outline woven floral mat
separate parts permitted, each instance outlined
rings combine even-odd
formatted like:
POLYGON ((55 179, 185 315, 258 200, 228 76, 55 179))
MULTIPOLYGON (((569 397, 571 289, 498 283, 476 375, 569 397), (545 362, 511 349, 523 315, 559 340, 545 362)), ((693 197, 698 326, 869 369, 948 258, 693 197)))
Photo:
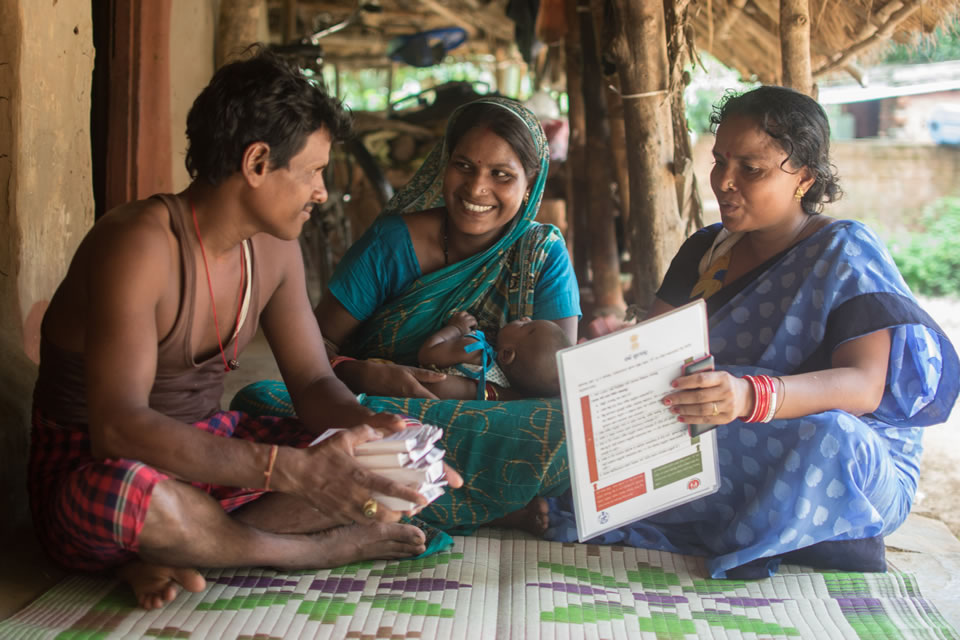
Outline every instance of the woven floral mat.
POLYGON ((823 573, 787 565, 775 578, 757 581, 728 581, 707 579, 701 559, 630 548, 552 543, 490 528, 473 537, 457 537, 453 550, 420 560, 363 562, 333 570, 285 573, 262 569, 217 570, 205 572, 209 587, 200 594, 183 593, 163 610, 147 612, 136 607, 128 587, 111 580, 77 576, 67 578, 16 615, 0 624, 0 638, 55 638, 59 640, 130 638, 278 639, 283 638, 443 638, 655 638, 659 640, 694 638, 956 638, 960 636, 920 593, 911 575, 892 572, 885 574, 823 573))

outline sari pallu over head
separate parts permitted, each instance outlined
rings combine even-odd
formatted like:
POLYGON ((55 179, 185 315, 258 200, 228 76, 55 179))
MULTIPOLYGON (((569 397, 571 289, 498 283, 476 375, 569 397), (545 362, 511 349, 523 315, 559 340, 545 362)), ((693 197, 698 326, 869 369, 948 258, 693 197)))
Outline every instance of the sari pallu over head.
POLYGON ((486 251, 418 278, 398 297, 386 303, 360 325, 343 347, 344 352, 357 357, 384 357, 403 364, 416 364, 416 354, 423 340, 442 327, 454 311, 467 310, 476 317, 480 329, 493 340, 500 326, 515 318, 534 315, 534 293, 537 280, 549 247, 563 239, 556 227, 533 223, 541 202, 548 171, 549 151, 545 135, 535 115, 516 101, 489 96, 457 108, 447 124, 447 133, 431 152, 412 180, 395 194, 380 216, 401 215, 445 206, 442 191, 444 173, 451 151, 448 147, 449 132, 466 107, 479 103, 493 104, 508 111, 521 120, 530 132, 539 157, 539 170, 527 199, 500 239, 486 251))

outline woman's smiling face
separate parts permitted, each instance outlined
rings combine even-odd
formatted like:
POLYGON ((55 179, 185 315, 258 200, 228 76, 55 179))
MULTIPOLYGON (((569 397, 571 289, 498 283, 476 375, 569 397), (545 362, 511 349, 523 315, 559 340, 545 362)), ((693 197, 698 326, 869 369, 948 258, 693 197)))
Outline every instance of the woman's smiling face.
POLYGON ((517 215, 528 189, 528 180, 519 157, 508 142, 485 127, 476 127, 466 132, 452 151, 444 175, 443 193, 451 224, 462 233, 491 240, 517 215))

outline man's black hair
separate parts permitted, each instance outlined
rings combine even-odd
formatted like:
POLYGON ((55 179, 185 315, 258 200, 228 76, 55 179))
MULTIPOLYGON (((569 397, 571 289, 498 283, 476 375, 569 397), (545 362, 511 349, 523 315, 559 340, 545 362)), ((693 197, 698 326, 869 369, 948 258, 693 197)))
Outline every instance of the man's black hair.
POLYGON ((243 155, 249 144, 263 142, 270 146, 270 169, 287 167, 291 158, 303 149, 309 136, 321 128, 330 134, 332 141, 344 140, 350 133, 350 117, 339 100, 331 96, 316 82, 306 77, 296 68, 261 46, 256 45, 247 50, 254 54, 247 58, 226 64, 217 71, 209 84, 194 101, 187 118, 188 149, 186 155, 186 167, 191 177, 216 185, 240 169, 243 155))

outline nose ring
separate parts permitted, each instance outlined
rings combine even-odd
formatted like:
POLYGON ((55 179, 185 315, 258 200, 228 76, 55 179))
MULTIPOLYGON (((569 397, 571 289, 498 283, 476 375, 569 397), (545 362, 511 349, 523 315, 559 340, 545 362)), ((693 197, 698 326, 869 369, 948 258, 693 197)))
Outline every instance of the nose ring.
POLYGON ((733 181, 731 181, 726 184, 728 190, 732 190, 734 188, 734 184, 733 181))

